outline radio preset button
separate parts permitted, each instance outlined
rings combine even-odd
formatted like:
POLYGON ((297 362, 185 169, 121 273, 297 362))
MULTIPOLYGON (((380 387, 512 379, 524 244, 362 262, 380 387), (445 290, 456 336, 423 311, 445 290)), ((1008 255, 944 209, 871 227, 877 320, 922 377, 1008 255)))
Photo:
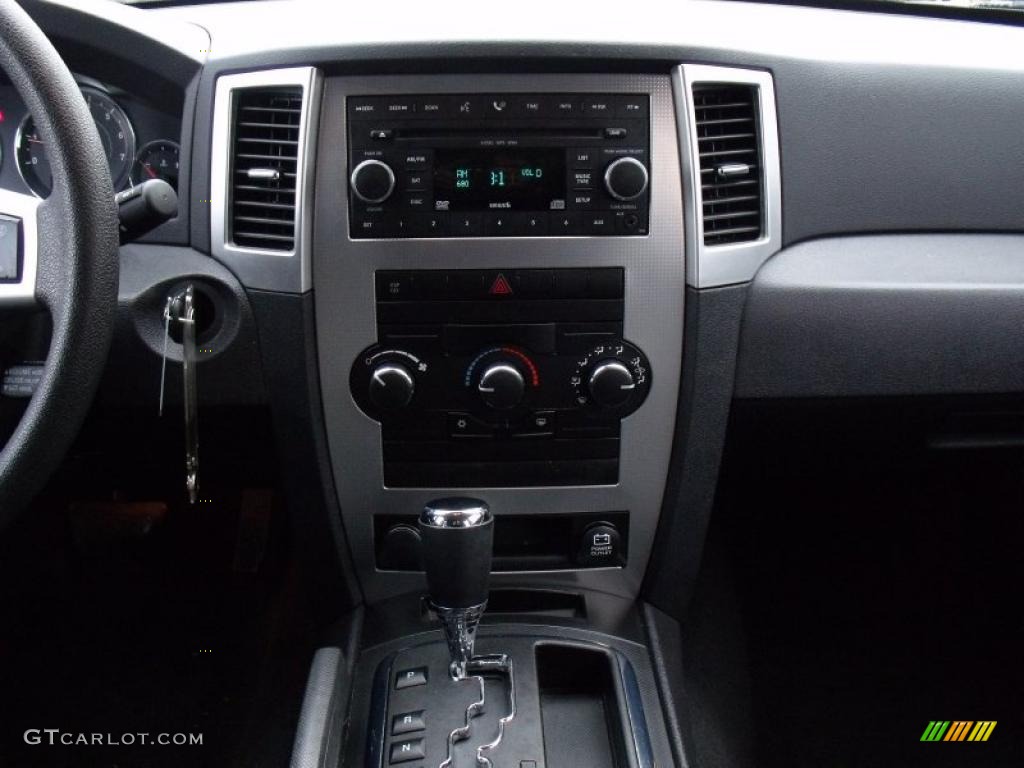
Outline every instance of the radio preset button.
POLYGON ((452 234, 458 236, 476 236, 482 234, 483 230, 483 220, 481 215, 477 213, 459 213, 451 215, 450 226, 452 234))
POLYGON ((424 213, 422 214, 411 214, 408 218, 408 228, 412 236, 417 237, 442 237, 448 235, 448 218, 447 214, 439 213, 424 213))
POLYGON ((520 213, 515 215, 516 223, 516 229, 520 234, 528 236, 538 236, 546 234, 548 230, 548 218, 546 214, 532 213, 520 213))
POLYGON ((580 229, 580 214, 573 212, 566 212, 564 213, 552 214, 550 217, 550 229, 553 234, 558 234, 567 235, 578 234, 580 229))
POLYGON ((516 228, 514 220, 514 214, 508 213, 491 213, 486 215, 485 226, 485 233, 489 235, 502 236, 510 236, 516 234, 516 228))

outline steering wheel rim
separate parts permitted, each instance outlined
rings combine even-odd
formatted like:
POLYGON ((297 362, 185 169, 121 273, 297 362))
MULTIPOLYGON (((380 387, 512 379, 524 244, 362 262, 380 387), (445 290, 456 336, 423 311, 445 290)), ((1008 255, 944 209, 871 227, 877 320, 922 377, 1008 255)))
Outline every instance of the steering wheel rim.
POLYGON ((35 497, 63 458, 79 430, 93 399, 107 358, 116 311, 118 288, 118 224, 108 165, 96 127, 70 71, 44 33, 14 0, 0 0, 0 66, 24 101, 44 139, 53 173, 53 189, 46 201, 6 190, 0 196, 0 214, 20 220, 21 269, 17 281, 0 284, 0 309, 43 306, 50 314, 53 327, 50 348, 40 381, 18 425, 0 453, 0 531, 35 497))

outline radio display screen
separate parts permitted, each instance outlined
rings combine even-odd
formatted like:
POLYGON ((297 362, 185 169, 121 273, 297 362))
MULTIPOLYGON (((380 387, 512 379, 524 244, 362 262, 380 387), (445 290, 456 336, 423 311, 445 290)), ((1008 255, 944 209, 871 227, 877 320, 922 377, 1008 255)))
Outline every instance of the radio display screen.
POLYGON ((550 210, 552 201, 564 201, 566 196, 565 150, 556 148, 495 148, 491 149, 436 149, 434 168, 434 194, 438 209, 443 209, 443 202, 447 201, 449 211, 499 210, 528 211, 550 210))

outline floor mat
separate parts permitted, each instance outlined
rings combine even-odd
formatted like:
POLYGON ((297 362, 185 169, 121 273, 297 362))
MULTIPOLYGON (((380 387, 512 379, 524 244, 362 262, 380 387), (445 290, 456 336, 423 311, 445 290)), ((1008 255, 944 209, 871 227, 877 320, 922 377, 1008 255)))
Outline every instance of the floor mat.
POLYGON ((172 510, 156 530, 128 544, 84 542, 64 512, 49 514, 3 540, 0 604, 4 625, 0 638, 0 766, 27 768, 109 766, 123 768, 286 765, 311 648, 274 635, 287 624, 287 579, 280 569, 239 570, 233 562, 239 510, 220 504, 217 509, 172 510))
POLYGON ((1024 457, 1018 452, 933 452, 912 450, 898 440, 887 446, 855 426, 825 422, 796 432, 792 423, 765 419, 745 433, 745 450, 733 455, 723 480, 723 517, 734 542, 733 560, 740 577, 757 726, 758 764, 774 768, 875 768, 913 766, 925 768, 1017 768, 1024 763, 1024 457), (987 742, 921 742, 928 724, 932 721, 997 721, 987 742))

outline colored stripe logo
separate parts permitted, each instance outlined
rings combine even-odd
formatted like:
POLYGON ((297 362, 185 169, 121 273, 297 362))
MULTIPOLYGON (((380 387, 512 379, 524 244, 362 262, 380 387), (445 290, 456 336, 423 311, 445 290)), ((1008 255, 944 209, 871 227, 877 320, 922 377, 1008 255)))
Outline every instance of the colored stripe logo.
POLYGON ((936 742, 940 741, 953 742, 977 742, 988 741, 998 721, 930 721, 920 739, 923 742, 936 742))

